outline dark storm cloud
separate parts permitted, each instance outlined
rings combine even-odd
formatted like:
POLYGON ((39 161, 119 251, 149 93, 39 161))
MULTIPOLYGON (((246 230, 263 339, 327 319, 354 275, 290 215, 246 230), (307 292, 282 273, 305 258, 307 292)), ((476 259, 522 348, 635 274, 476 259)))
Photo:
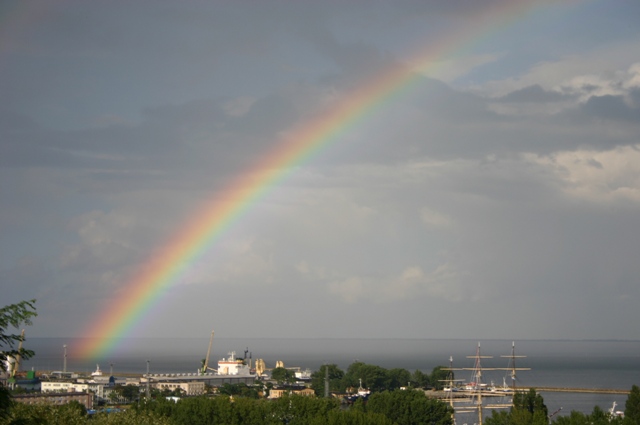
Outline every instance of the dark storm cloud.
MULTIPOLYGON (((606 95, 602 96, 591 96, 585 104, 581 108, 582 112, 587 116, 593 118, 599 118, 616 121, 624 121, 640 125, 640 105, 630 105, 622 95, 606 95)), ((637 88, 633 93, 637 93, 637 88)))
POLYGON ((66 131, 43 128, 24 115, 5 109, 0 112, 0 120, 6 124, 0 128, 3 165, 14 167, 34 165, 56 167, 110 168, 115 169, 134 167, 139 171, 160 166, 170 169, 181 167, 188 160, 192 167, 204 166, 221 169, 234 168, 255 157, 277 141, 276 134, 295 122, 297 114, 291 102, 282 96, 270 95, 255 102, 246 114, 235 116, 224 111, 227 100, 198 100, 179 105, 168 105, 145 109, 143 121, 135 124, 116 124, 72 131, 66 131))

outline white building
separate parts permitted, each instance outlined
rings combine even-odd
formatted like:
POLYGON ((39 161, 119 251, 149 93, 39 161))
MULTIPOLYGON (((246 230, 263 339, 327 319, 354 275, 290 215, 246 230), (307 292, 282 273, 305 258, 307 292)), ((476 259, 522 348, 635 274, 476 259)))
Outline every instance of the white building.
POLYGON ((87 392, 89 389, 89 384, 83 383, 70 382, 62 381, 41 381, 41 392, 68 392, 72 391, 77 392, 87 392))
POLYGON ((178 388, 180 388, 184 395, 200 395, 205 393, 205 383, 196 381, 190 381, 186 382, 158 382, 153 384, 155 388, 161 391, 167 390, 174 391, 178 388))

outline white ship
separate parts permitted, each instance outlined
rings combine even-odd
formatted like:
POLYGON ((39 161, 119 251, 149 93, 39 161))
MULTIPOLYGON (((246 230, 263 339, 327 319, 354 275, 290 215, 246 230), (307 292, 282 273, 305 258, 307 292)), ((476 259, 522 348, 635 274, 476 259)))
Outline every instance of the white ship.
POLYGON ((245 360, 236 358, 236 351, 228 352, 229 356, 218 361, 218 367, 217 371, 218 375, 246 376, 251 375, 251 370, 250 366, 246 364, 245 360))

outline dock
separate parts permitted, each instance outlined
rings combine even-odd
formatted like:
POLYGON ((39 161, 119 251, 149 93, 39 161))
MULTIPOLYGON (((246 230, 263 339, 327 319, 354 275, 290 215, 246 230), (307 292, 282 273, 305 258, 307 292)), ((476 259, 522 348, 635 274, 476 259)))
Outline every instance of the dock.
MULTIPOLYGON (((630 390, 617 389, 595 388, 582 388, 560 387, 530 387, 539 392, 555 392, 578 393, 583 393, 606 394, 617 394, 628 395, 630 392, 630 390)), ((529 391, 529 388, 523 388, 519 390, 524 390, 529 391)))

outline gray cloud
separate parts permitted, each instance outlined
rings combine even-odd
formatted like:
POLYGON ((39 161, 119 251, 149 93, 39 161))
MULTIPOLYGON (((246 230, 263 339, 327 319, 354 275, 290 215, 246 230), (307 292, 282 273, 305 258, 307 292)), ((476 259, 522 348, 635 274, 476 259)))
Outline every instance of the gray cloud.
POLYGON ((617 121, 628 121, 636 124, 640 124, 640 107, 630 105, 626 102, 624 97, 620 95, 606 95, 602 96, 591 96, 588 101, 581 107, 586 115, 595 118, 602 118, 617 121))
POLYGON ((568 96, 558 92, 552 92, 544 90, 540 85, 533 85, 517 90, 499 98, 498 100, 504 102, 533 102, 537 103, 556 102, 570 100, 574 97, 572 96, 568 96))

